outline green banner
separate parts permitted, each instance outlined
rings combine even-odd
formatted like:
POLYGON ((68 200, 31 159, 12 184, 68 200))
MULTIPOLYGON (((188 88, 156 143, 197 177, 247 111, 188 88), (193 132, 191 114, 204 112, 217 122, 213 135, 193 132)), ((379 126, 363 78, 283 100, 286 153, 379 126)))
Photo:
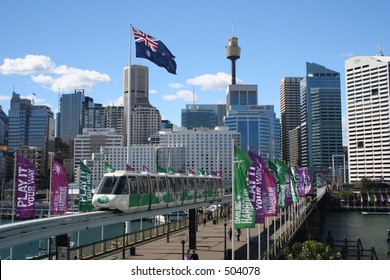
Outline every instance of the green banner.
POLYGON ((234 221, 234 228, 255 228, 255 220, 256 214, 252 204, 249 197, 249 188, 247 184, 247 172, 252 163, 252 161, 248 155, 243 152, 238 148, 234 146, 234 198, 234 221))
POLYGON ((112 166, 110 163, 106 162, 104 164, 104 173, 112 173, 116 171, 112 166))
POLYGON ((80 165, 80 169, 79 176, 80 180, 79 195, 79 211, 89 211, 93 209, 94 208, 92 204, 92 172, 86 165, 81 162, 80 165))

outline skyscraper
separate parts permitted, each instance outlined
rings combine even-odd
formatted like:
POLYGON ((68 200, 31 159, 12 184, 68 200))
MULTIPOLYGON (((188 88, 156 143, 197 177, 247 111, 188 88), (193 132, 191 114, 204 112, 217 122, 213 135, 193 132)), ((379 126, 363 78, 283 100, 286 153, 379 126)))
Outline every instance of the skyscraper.
POLYGON ((29 99, 21 99, 19 94, 13 92, 9 113, 9 132, 8 151, 12 152, 25 146, 32 147, 26 149, 40 149, 39 154, 41 154, 42 170, 42 175, 45 175, 49 160, 48 152, 54 152, 55 137, 54 115, 49 107, 42 105, 37 106, 33 105, 29 99))
POLYGON ((349 173, 349 182, 355 182, 360 180, 364 177, 371 179, 383 180, 390 181, 390 115, 389 111, 390 103, 390 56, 358 56, 350 58, 345 61, 346 91, 348 122, 348 141, 349 173))
POLYGON ((329 174, 332 163, 332 158, 335 156, 343 155, 342 136, 341 102, 340 89, 340 75, 338 72, 328 69, 323 66, 313 63, 306 62, 306 75, 301 82, 301 96, 300 100, 301 104, 301 141, 302 167, 307 167, 313 177, 316 172, 329 174))
POLYGON ((86 101, 84 94, 84 90, 75 90, 75 92, 71 94, 63 94, 60 99, 60 111, 58 115, 57 120, 58 137, 62 139, 64 142, 69 144, 79 133, 80 135, 85 124, 85 114, 87 106, 86 101))
POLYGON ((291 164, 290 155, 290 149, 289 132, 292 130, 297 128, 300 124, 300 81, 304 78, 300 77, 284 77, 280 83, 280 106, 281 124, 280 122, 281 130, 281 160, 291 164))
MULTIPOLYGON (((139 65, 132 65, 131 68, 131 112, 130 119, 131 135, 130 144, 147 144, 150 136, 160 130, 161 122, 161 113, 149 103, 149 86, 148 67, 139 65)), ((126 132, 125 137, 127 144, 128 129, 129 127, 128 122, 128 113, 129 111, 128 104, 129 66, 123 68, 124 73, 123 90, 124 95, 125 119, 126 124, 125 129, 126 132)))

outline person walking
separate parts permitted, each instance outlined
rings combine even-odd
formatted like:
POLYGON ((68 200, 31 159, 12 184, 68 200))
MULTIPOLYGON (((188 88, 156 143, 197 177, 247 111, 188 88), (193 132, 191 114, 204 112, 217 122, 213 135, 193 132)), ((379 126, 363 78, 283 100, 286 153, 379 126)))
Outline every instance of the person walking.
POLYGON ((189 249, 188 248, 187 252, 184 257, 185 260, 192 260, 192 255, 189 249))
POLYGON ((232 228, 230 227, 228 231, 229 239, 232 240, 232 228))
POLYGON ((199 260, 199 256, 198 255, 195 251, 196 250, 193 250, 192 257, 191 259, 194 260, 199 260))
POLYGON ((241 241, 240 240, 241 231, 239 227, 236 232, 237 236, 237 241, 241 241))

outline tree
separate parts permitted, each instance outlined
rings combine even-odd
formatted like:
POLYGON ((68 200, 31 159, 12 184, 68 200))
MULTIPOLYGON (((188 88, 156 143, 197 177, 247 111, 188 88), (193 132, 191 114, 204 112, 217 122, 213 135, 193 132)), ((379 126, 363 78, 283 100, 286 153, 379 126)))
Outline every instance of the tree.
POLYGON ((340 260, 340 257, 338 253, 334 253, 331 247, 324 244, 320 242, 310 240, 303 243, 297 242, 291 247, 287 249, 285 253, 285 258, 288 260, 340 260))

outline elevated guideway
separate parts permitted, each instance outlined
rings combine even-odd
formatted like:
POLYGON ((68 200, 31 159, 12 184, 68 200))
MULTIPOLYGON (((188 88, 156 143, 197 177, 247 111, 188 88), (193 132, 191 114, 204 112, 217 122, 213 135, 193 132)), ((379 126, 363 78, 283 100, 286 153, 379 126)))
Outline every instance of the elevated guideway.
POLYGON ((125 213, 110 211, 96 211, 85 213, 74 214, 17 222, 0 226, 0 249, 9 248, 18 245, 23 244, 41 239, 68 233, 119 223, 147 218, 179 211, 203 207, 207 207, 213 204, 226 202, 230 202, 232 199, 231 195, 227 195, 213 202, 200 202, 189 205, 185 205, 141 212, 125 213))

